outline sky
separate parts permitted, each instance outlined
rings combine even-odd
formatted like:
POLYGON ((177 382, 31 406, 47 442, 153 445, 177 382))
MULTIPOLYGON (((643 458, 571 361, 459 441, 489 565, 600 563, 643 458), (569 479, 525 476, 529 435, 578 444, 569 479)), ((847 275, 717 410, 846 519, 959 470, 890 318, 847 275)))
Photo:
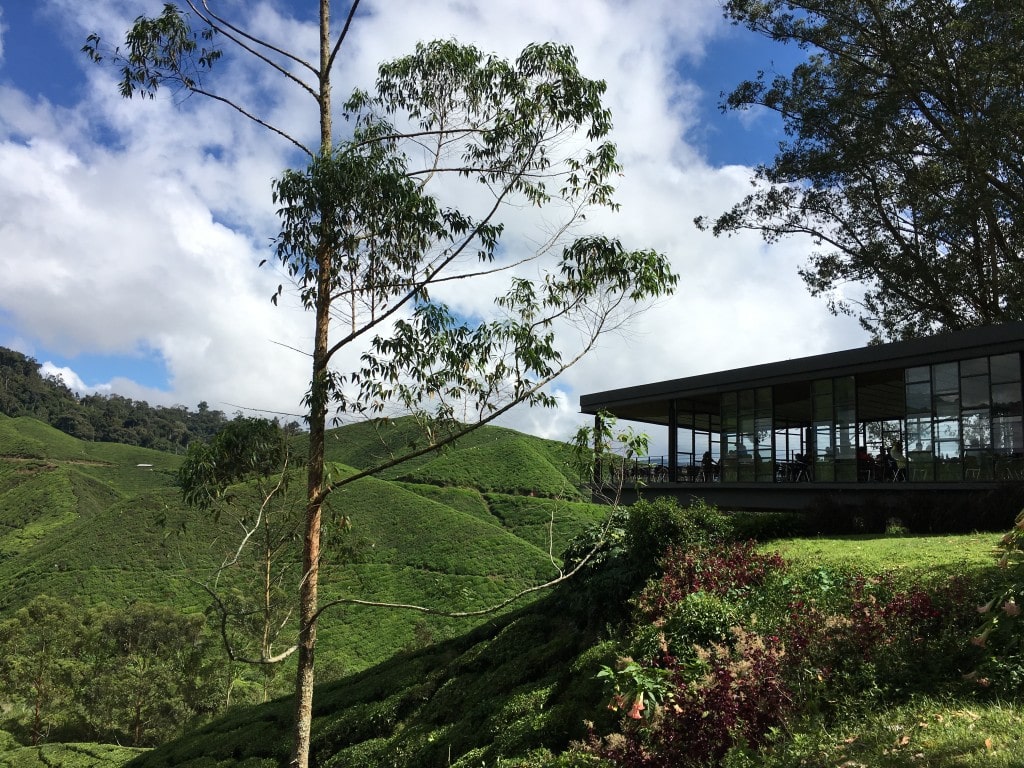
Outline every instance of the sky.
MULTIPOLYGON (((294 300, 269 301, 283 277, 269 250, 277 225, 270 181, 301 161, 289 144, 214 101, 167 91, 150 100, 120 98, 113 68, 92 63, 79 51, 90 32, 119 43, 135 17, 160 13, 163 0, 0 0, 0 344, 31 356, 80 394, 115 393, 154 404, 196 406, 201 400, 226 413, 300 414, 309 373, 312 320, 294 300)), ((534 40, 572 44, 584 75, 605 80, 623 172, 616 180, 618 213, 595 217, 596 224, 631 248, 653 248, 669 256, 681 282, 673 296, 643 309, 627 328, 608 336, 551 388, 560 403, 556 409, 515 409, 501 423, 543 437, 565 439, 588 420, 579 413, 580 394, 862 346, 868 338, 852 318, 830 316, 824 300, 809 296, 798 274, 812 244, 794 239, 767 247, 754 233, 719 239, 694 227, 694 216, 721 214, 749 191, 753 165, 770 162, 783 135, 778 118, 764 111, 722 114, 719 95, 760 70, 788 72, 801 54, 728 23, 716 0, 573 0, 490 0, 486 4, 454 0, 365 0, 339 59, 335 99, 356 86, 369 87, 378 63, 410 52, 418 41, 452 38, 510 58, 534 40)), ((315 0, 209 0, 219 14, 308 58, 316 49, 315 0)), ((299 136, 316 136, 316 107, 281 79, 236 58, 209 77, 213 83, 250 99, 299 136)), ((478 287, 445 296, 455 307, 487 316, 478 287)), ((349 6, 336 2, 332 14, 339 25, 349 6)), ((662 435, 653 435, 652 451, 663 445, 662 435)), ((529 223, 516 211, 509 223, 529 223)))

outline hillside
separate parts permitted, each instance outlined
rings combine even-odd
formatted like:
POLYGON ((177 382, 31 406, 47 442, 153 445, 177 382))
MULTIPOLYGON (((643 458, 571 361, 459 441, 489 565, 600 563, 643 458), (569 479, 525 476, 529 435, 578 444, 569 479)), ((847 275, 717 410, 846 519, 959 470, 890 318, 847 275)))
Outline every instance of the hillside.
MULTIPOLYGON (((350 607, 325 613, 321 625, 313 740, 319 768, 434 767, 575 768, 620 765, 730 765, 736 768, 850 765, 1018 766, 1024 758, 1024 743, 1018 738, 1020 653, 988 660, 981 652, 978 608, 1008 578, 988 558, 995 537, 876 537, 791 543, 782 549, 794 563, 742 541, 757 532, 801 528, 795 517, 727 516, 700 505, 685 511, 657 501, 614 516, 616 527, 582 575, 539 598, 478 621, 458 622, 372 607, 350 607)), ((568 498, 557 448, 508 431, 482 431, 471 444, 426 457, 390 478, 365 478, 341 489, 327 509, 323 601, 342 596, 465 608, 491 603, 554 572, 550 554, 608 510, 568 498), (541 465, 527 496, 507 492, 524 455, 541 465)), ((4 526, 0 577, 0 618, 39 593, 119 605, 142 597, 185 609, 202 607, 206 598, 186 577, 199 577, 238 537, 227 516, 198 515, 181 508, 173 482, 174 457, 109 445, 79 443, 36 422, 0 419, 0 438, 12 455, 0 457, 4 526)), ((287 697, 258 706, 235 707, 148 752, 76 744, 19 748, 0 730, 0 766, 82 768, 151 768, 276 768, 287 763, 293 706, 287 697)), ((349 446, 343 429, 333 434, 335 477, 379 456, 379 437, 358 431, 349 446)), ((990 638, 1021 646, 1010 622, 990 638)), ((253 488, 241 485, 231 492, 243 505, 254 502, 253 488)), ((288 689, 288 674, 271 691, 288 689)))
MULTIPOLYGON (((439 451, 433 451, 383 471, 381 477, 444 486, 455 486, 493 492, 534 494, 540 496, 579 499, 578 478, 572 467, 572 450, 567 444, 532 437, 506 428, 489 426, 471 432, 455 444, 439 451)), ((382 424, 366 423, 353 424, 334 431, 326 443, 327 459, 362 469, 378 466, 393 457, 425 446, 421 429, 410 419, 396 419, 382 424)))
MULTIPOLYGON (((173 473, 181 459, 172 455, 137 447, 81 441, 33 419, 0 416, 0 607, 6 605, 25 585, 15 577, 42 552, 53 549, 66 533, 129 498, 142 498, 171 488, 173 473)), ((50 562, 43 568, 51 573, 64 571, 59 562, 50 562)))
MULTIPOLYGON (((156 406, 114 394, 102 395, 97 393, 81 396, 73 392, 59 377, 41 375, 39 361, 16 351, 0 346, 0 414, 12 417, 29 417, 54 427, 71 436, 91 441, 113 442, 180 452, 191 440, 209 438, 227 423, 226 415, 201 401, 194 412, 182 405, 156 406)), ((299 425, 294 422, 288 428, 297 431, 299 425)))
MULTIPOLYGON (((368 768, 372 766, 479 766, 496 764, 502 755, 523 755, 536 748, 565 748, 569 739, 585 737, 584 719, 601 718, 602 684, 594 675, 601 665, 615 662, 612 644, 597 642, 601 631, 587 628, 560 594, 487 623, 459 637, 417 651, 402 653, 367 671, 316 689, 315 750, 327 759, 318 765, 334 768, 368 768)), ((241 710, 140 757, 130 765, 142 768, 212 768, 217 767, 276 768, 287 763, 292 711, 290 700, 285 699, 257 708, 241 710)), ((611 712, 602 719, 612 723, 611 712)), ((529 763, 510 762, 523 768, 529 763)))
MULTIPOLYGON (((795 559, 786 563, 770 546, 704 540, 702 530, 742 536, 732 524, 700 512, 708 528, 678 529, 675 535, 696 558, 669 555, 647 583, 635 568, 644 536, 605 549, 599 565, 544 598, 446 642, 400 654, 368 670, 317 688, 313 748, 319 768, 477 768, 496 764, 513 768, 600 768, 651 766, 769 768, 929 765, 933 768, 1015 767, 1024 759, 1024 742, 1019 737, 1019 687, 1013 677, 976 682, 962 670, 987 663, 970 640, 978 629, 976 605, 998 572, 989 555, 994 536, 826 539, 787 549, 795 559)), ((274 768, 287 764, 292 712, 288 699, 230 714, 133 760, 133 768, 274 768)), ((981 671, 1020 669, 1019 655, 999 662, 981 671)))
MULTIPOLYGON (((485 428, 444 453, 426 456, 413 467, 395 468, 388 479, 366 478, 344 488, 331 499, 326 520, 348 519, 352 531, 327 531, 330 548, 322 575, 324 600, 345 596, 462 609, 483 607, 555 575, 550 553, 558 553, 567 538, 603 513, 600 507, 553 497, 579 495, 567 482, 560 446, 503 429, 485 428), (525 456, 539 465, 530 486, 535 497, 510 496, 525 456), (475 476, 465 471, 467 455, 485 456, 475 476)), ((209 599, 194 582, 218 564, 240 535, 229 517, 197 514, 182 507, 173 478, 180 456, 130 446, 79 440, 33 419, 0 417, 0 618, 40 594, 92 604, 124 604, 138 599, 172 604, 185 611, 201 610, 209 599)), ((473 623, 370 608, 349 608, 324 615, 320 651, 322 679, 359 670, 390 657, 396 651, 462 633, 473 623)), ((363 467, 375 461, 383 445, 371 426, 344 427, 331 433, 332 461, 363 467)), ((390 437, 409 439, 408 423, 392 422, 390 437)))

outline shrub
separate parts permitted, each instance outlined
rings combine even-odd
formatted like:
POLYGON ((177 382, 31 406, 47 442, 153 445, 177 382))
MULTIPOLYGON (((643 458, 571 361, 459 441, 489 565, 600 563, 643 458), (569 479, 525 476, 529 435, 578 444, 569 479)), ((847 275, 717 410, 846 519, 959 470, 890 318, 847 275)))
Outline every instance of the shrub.
MULTIPOLYGON (((916 694, 962 691, 977 648, 967 642, 978 623, 977 595, 984 591, 982 580, 963 577, 919 581, 898 570, 869 577, 852 568, 827 568, 788 574, 781 556, 757 551, 750 542, 670 548, 661 560, 662 575, 649 581, 633 602, 635 626, 625 647, 630 654, 615 672, 606 667, 603 676, 615 684, 613 707, 621 713, 618 732, 602 736, 593 727, 588 745, 594 754, 626 768, 684 766, 756 765, 760 754, 800 721, 831 724, 837 715, 854 714, 908 700, 916 694)), ((1004 612, 980 642, 1007 641, 1017 655, 990 659, 973 675, 984 688, 1016 694, 1024 677, 1019 636, 1001 637, 1011 629, 1004 612), (998 675, 1006 685, 997 685, 988 677, 998 675)), ((1010 600, 1010 614, 1024 598, 1024 592, 1010 600)))
POLYGON ((968 663, 966 640, 975 609, 963 583, 954 580, 928 591, 920 586, 904 586, 897 574, 890 573, 870 578, 857 575, 849 586, 846 605, 830 610, 799 595, 791 604, 789 620, 780 630, 796 673, 791 682, 803 688, 803 698, 809 707, 824 706, 843 698, 871 697, 902 698, 912 691, 932 691, 941 683, 947 683, 968 663))
POLYGON ((698 646, 705 647, 728 642, 731 628, 738 624, 739 612, 734 604, 722 597, 706 592, 695 592, 687 595, 654 623, 643 623, 637 629, 630 644, 631 656, 653 663, 659 662, 665 658, 692 660, 696 658, 698 646))
POLYGON ((724 598, 736 599, 744 597, 755 587, 764 584, 770 575, 785 569, 785 561, 776 553, 759 553, 752 542, 690 547, 687 549, 671 547, 662 560, 663 573, 660 579, 650 582, 640 594, 637 604, 642 615, 649 621, 659 620, 668 614, 676 604, 692 593, 705 592, 724 598))
POLYGON ((572 570, 589 557, 576 577, 559 587, 556 598, 569 614, 586 622, 615 622, 626 617, 628 598, 642 582, 643 578, 629 554, 625 542, 625 528, 629 513, 625 507, 614 509, 606 522, 590 525, 571 539, 562 555, 565 571, 572 570))
POLYGON ((658 558, 671 547, 678 548, 701 544, 710 544, 732 539, 732 528, 728 517, 702 500, 698 500, 686 508, 681 508, 674 499, 661 497, 653 501, 641 500, 631 506, 625 528, 625 542, 632 558, 637 561, 641 570, 649 574, 655 570, 658 558))
POLYGON ((689 665, 672 668, 670 680, 672 688, 663 705, 647 719, 632 711, 624 720, 622 733, 591 741, 591 747, 596 754, 627 768, 661 768, 715 765, 735 745, 757 747, 763 744, 775 728, 782 724, 792 702, 792 696, 784 680, 785 654, 778 638, 761 636, 736 628, 731 645, 716 645, 700 652, 704 671, 695 677, 689 665))

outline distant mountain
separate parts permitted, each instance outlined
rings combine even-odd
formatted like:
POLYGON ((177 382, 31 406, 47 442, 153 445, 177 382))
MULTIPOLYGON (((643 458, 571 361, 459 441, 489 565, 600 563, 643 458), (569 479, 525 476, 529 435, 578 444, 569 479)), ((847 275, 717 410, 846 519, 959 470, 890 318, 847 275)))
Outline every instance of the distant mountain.
POLYGON ((173 452, 182 450, 194 438, 206 439, 216 433, 227 421, 226 415, 201 401, 193 412, 183 405, 155 406, 115 394, 78 396, 57 376, 41 376, 39 363, 34 359, 16 351, 0 347, 0 414, 12 417, 28 416, 48 424, 65 433, 84 440, 122 443, 173 452))

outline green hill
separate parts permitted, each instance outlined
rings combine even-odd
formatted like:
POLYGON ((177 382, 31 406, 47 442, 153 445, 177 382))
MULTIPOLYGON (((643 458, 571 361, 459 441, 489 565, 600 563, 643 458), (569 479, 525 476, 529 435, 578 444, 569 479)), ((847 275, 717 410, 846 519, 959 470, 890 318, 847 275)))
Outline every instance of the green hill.
MULTIPOLYGON (((501 755, 520 755, 540 746, 565 748, 570 737, 585 737, 584 718, 597 714, 605 692, 594 674, 601 664, 614 663, 612 644, 597 644, 598 633, 578 623, 560 599, 548 599, 487 623, 457 638, 413 652, 401 653, 366 672, 317 688, 314 740, 323 767, 367 768, 371 766, 494 765, 501 755)), ((284 699, 267 705, 239 711, 140 757, 130 764, 139 768, 215 768, 219 767, 276 768, 287 763, 292 712, 291 701, 284 699)))
MULTIPOLYGON (((572 468, 572 450, 563 443, 531 437, 507 428, 489 426, 471 432, 454 445, 436 452, 430 452, 382 472, 381 477, 444 486, 471 488, 486 492, 529 493, 550 497, 561 496, 578 499, 577 479, 572 468)), ((334 431, 327 443, 327 459, 363 469, 385 463, 390 457, 421 448, 426 444, 421 429, 412 419, 404 418, 378 424, 366 423, 354 424, 334 431)))
MULTIPOLYGON (((322 577, 323 600, 344 597, 470 610, 488 605, 556 575, 549 553, 548 522, 555 516, 554 550, 601 511, 590 504, 527 497, 517 506, 514 496, 479 492, 510 487, 519 474, 533 478, 522 487, 577 497, 557 465, 565 460, 558 445, 499 428, 484 428, 447 451, 421 458, 416 467, 391 470, 391 477, 404 476, 416 482, 366 478, 339 490, 330 500, 326 518, 328 547, 322 577), (352 525, 349 534, 334 530, 344 519, 352 525), (466 471, 474 457, 480 461, 479 473, 466 471), (502 482, 488 482, 487 477, 507 478, 502 482)), ((209 600, 196 582, 218 564, 240 538, 236 522, 183 508, 173 478, 181 457, 126 445, 81 441, 33 419, 0 417, 0 618, 40 594, 67 600, 118 605, 137 600, 170 603, 185 611, 201 610, 209 600)), ((320 651, 322 679, 359 670, 390 657, 396 651, 465 632, 474 623, 366 608, 339 608, 324 615, 320 651)), ((383 432, 396 450, 412 441, 416 426, 400 419, 380 430, 370 425, 346 426, 331 433, 331 460, 361 467, 379 461, 383 432)), ((350 471, 335 463, 335 473, 350 471)))
MULTIPOLYGON (((503 429, 485 428, 441 453, 431 452, 409 466, 394 467, 383 477, 368 477, 342 487, 329 498, 324 517, 325 557, 321 570, 321 603, 347 598, 388 603, 414 604, 440 610, 474 610, 492 605, 558 575, 556 555, 566 540, 605 512, 601 507, 580 502, 565 470, 569 456, 560 446, 503 429), (517 488, 535 494, 518 498, 517 488)), ((85 608, 153 603, 195 615, 211 604, 202 586, 242 539, 239 522, 229 511, 200 513, 183 507, 175 479, 181 456, 121 444, 81 441, 33 419, 0 417, 0 622, 42 595, 85 608)), ((503 617, 453 619, 415 612, 366 606, 337 605, 321 615, 317 656, 318 678, 327 683, 404 654, 452 641, 479 626, 499 626, 503 617)), ((382 428, 392 443, 388 448, 373 425, 347 426, 331 432, 330 472, 337 478, 380 461, 381 451, 398 450, 413 439, 415 424, 401 419, 382 428)), ((264 688, 255 672, 242 670, 234 700, 257 700, 264 688)), ((289 569, 284 588, 292 591, 300 570, 297 538, 280 556, 289 569)), ((259 498, 253 486, 234 487, 230 494, 241 509, 257 510, 259 498)), ((229 572, 219 576, 218 591, 233 601, 239 589, 252 590, 229 572)), ((288 663, 266 682, 269 692, 288 690, 292 675, 288 663)), ((290 509, 301 516, 304 484, 296 478, 290 509)), ((31 757, 64 765, 53 750, 31 757)), ((303 453, 302 436, 296 437, 295 454, 303 453)), ((27 752, 19 751, 16 765, 30 759, 27 752)), ((276 648, 291 642, 288 628, 276 648)))
MULTIPOLYGON (((319 768, 402 768, 507 766, 513 768, 611 768, 618 765, 727 766, 782 768, 841 765, 1018 766, 1024 758, 1024 743, 1018 738, 1020 691, 1015 677, 966 684, 962 664, 980 662, 970 638, 978 632, 976 602, 992 586, 997 567, 985 559, 994 537, 951 537, 815 541, 814 550, 785 565, 771 550, 738 543, 698 544, 700 532, 672 534, 697 537, 685 548, 700 559, 668 555, 650 582, 627 567, 629 540, 581 578, 516 611, 494 619, 457 638, 396 656, 364 672, 318 687, 313 726, 313 756, 319 768)), ((287 764, 292 712, 290 700, 284 699, 230 714, 134 759, 133 768, 278 768, 287 764)), ((1020 655, 995 662, 1020 670, 1020 655)))
POLYGON ((0 417, 0 606, 10 585, 9 575, 24 557, 32 557, 33 546, 59 537, 62 531, 123 500, 148 492, 172 487, 172 472, 181 460, 174 456, 146 449, 123 445, 83 442, 33 419, 0 417))

